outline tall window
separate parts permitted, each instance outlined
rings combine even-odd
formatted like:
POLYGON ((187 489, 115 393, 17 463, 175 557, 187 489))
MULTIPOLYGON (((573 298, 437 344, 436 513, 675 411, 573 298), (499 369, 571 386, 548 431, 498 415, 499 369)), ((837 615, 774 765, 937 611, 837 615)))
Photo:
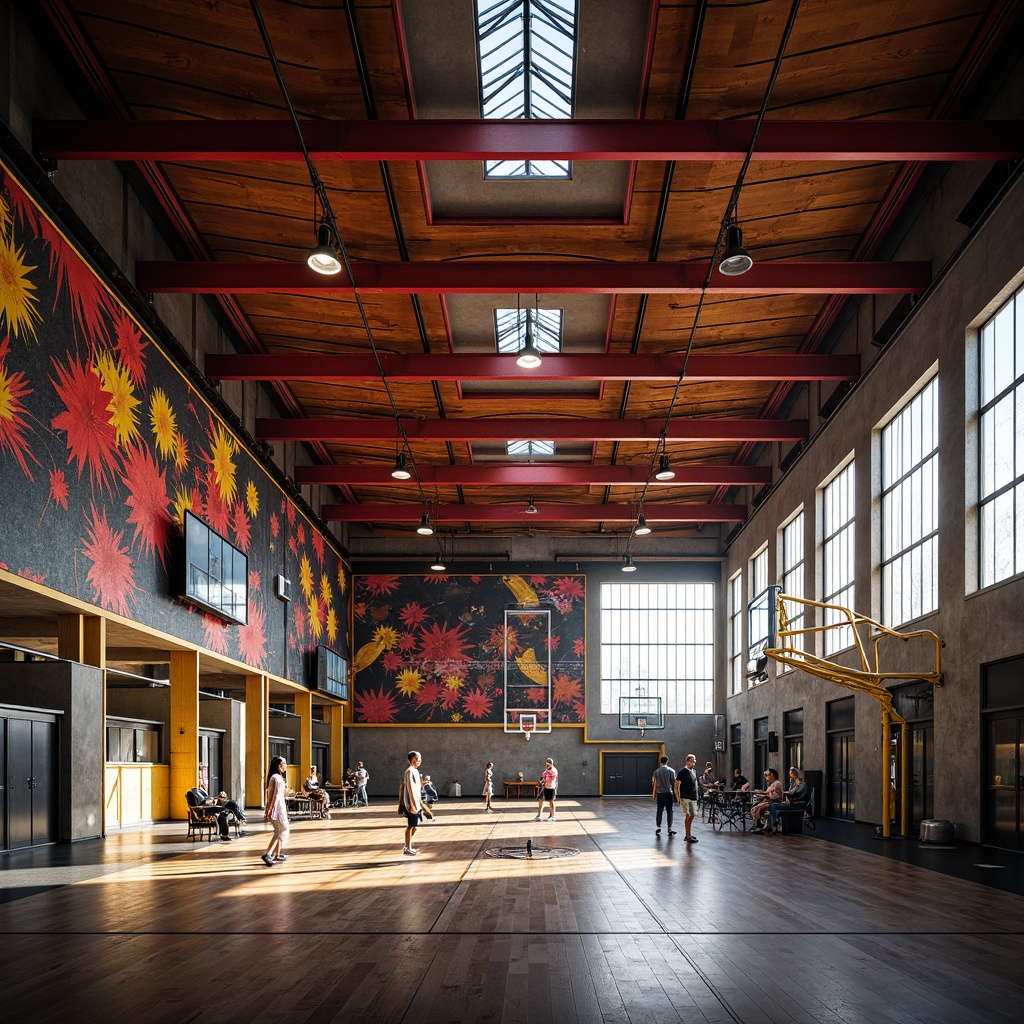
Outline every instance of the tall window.
MULTIPOLYGON (((768 552, 766 547, 749 560, 749 601, 748 608, 749 644, 750 648, 767 638, 769 617, 768 612, 768 552)), ((765 680, 767 676, 763 674, 759 676, 750 676, 748 685, 754 685, 765 680)))
POLYGON ((1024 291, 1023 287, 982 327, 980 339, 979 482, 979 522, 980 586, 984 587, 1024 571, 1024 291))
POLYGON ((893 628, 937 608, 938 536, 937 503, 938 443, 937 378, 932 378, 883 429, 881 434, 882 520, 881 566, 882 572, 882 620, 893 628))
MULTIPOLYGON (((477 0, 477 29, 482 117, 486 119, 569 119, 573 117, 576 37, 576 0, 477 0)), ((485 178, 569 178, 571 169, 570 160, 507 159, 484 161, 485 178)))
POLYGON ((742 683, 745 666, 745 653, 743 647, 743 621, 742 572, 737 572, 728 582, 728 644, 730 695, 742 692, 742 683))
POLYGON ((607 583, 601 587, 601 711, 605 714, 617 714, 620 697, 634 697, 642 690, 644 696, 662 697, 665 714, 704 714, 713 712, 714 638, 714 585, 658 583, 627 584, 607 583))
MULTIPOLYGON (((802 509, 782 528, 780 549, 782 571, 779 579, 783 594, 799 599, 804 597, 804 515, 802 509)), ((788 628, 795 630, 804 629, 804 605, 794 602, 785 602, 785 610, 788 621, 788 628)), ((797 636, 790 639, 790 644, 794 649, 803 650, 803 636, 797 636)), ((780 665, 779 671, 785 667, 780 665)))
MULTIPOLYGON (((823 540, 822 555, 823 602, 853 609, 855 598, 854 582, 855 577, 854 528, 855 507, 854 494, 854 462, 852 461, 824 487, 822 507, 823 540)), ((824 652, 826 656, 853 644, 852 627, 844 626, 825 630, 824 635, 824 652)), ((824 609, 824 625, 828 626, 845 620, 845 616, 831 609, 824 609)))

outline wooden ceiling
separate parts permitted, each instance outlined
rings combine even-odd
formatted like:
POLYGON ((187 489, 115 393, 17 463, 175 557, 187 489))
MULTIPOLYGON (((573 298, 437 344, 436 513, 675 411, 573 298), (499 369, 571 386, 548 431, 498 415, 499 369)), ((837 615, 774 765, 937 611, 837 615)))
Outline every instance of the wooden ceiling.
POLYGON ((1020 131, 972 134, 962 103, 1009 26, 1005 4, 972 0, 817 0, 671 4, 579 0, 580 37, 606 42, 596 75, 593 54, 576 105, 607 120, 584 123, 426 123, 432 116, 468 119, 479 98, 434 78, 447 63, 472 64, 472 1, 380 0, 363 3, 259 1, 258 8, 350 261, 353 277, 320 278, 303 266, 316 229, 314 194, 252 4, 239 0, 40 0, 113 127, 37 124, 36 149, 58 159, 134 159, 175 225, 190 263, 140 265, 137 282, 147 292, 212 292, 238 330, 239 355, 210 358, 208 376, 272 381, 287 418, 257 425, 262 440, 306 440, 325 467, 303 470, 298 483, 324 482, 324 516, 347 522, 353 538, 365 529, 410 533, 426 507, 440 529, 629 531, 642 501, 648 522, 683 536, 701 523, 738 522, 771 475, 748 467, 759 441, 797 442, 807 436, 807 401, 788 411, 795 381, 856 379, 862 360, 823 352, 826 334, 849 294, 911 295, 927 286, 930 270, 919 264, 872 264, 927 158, 994 160, 1000 144, 1020 156, 1020 131), (518 304, 567 310, 564 355, 528 372, 495 353, 493 308, 518 304), (579 180, 533 204, 530 182, 483 183, 480 156, 501 151, 546 153, 551 145, 577 160, 579 180), (737 212, 756 267, 739 279, 707 273, 742 172, 737 212), (513 461, 502 454, 503 440, 557 440, 555 458, 513 461), (399 446, 420 477, 404 484, 389 477, 399 446), (663 451, 680 475, 668 485, 651 479, 663 451), (460 206, 457 172, 474 176, 473 194, 460 206), (890 132, 865 120, 907 122, 890 132), (753 129, 763 104, 766 117, 755 142, 753 129), (608 181, 584 170, 612 168, 608 181))

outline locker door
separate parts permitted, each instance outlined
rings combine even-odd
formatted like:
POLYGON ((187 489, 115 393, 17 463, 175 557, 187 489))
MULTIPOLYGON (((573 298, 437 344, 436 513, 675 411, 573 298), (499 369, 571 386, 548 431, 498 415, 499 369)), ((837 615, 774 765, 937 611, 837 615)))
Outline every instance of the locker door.
POLYGON ((32 791, 30 787, 32 772, 32 721, 12 718, 8 722, 7 765, 7 790, 9 819, 9 850, 30 846, 32 842, 32 791))
POLYGON ((30 787, 31 791, 32 845, 37 845, 55 842, 57 837, 57 819, 56 722, 33 721, 32 726, 32 758, 30 787))

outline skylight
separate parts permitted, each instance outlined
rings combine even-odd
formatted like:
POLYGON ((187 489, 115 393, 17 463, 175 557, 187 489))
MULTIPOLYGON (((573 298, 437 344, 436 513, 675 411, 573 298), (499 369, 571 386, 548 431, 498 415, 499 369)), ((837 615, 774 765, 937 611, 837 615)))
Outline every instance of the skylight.
POLYGON ((514 354, 520 352, 525 342, 527 321, 531 323, 531 332, 535 346, 543 354, 558 354, 561 350, 562 324, 562 310, 533 308, 505 309, 498 308, 494 312, 498 354, 514 354))
MULTIPOLYGON (((486 119, 566 119, 573 117, 576 28, 576 0, 476 0, 482 116, 486 119)), ((484 161, 485 178, 570 178, 571 160, 514 160, 484 161)))
POLYGON ((506 455, 513 457, 550 456, 555 455, 555 442, 540 440, 518 440, 506 442, 506 455))

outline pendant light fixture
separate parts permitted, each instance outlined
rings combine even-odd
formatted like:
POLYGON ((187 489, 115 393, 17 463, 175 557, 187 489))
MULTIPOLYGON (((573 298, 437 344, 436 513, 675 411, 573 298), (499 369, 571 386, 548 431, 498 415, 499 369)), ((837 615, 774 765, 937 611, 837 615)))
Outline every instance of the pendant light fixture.
POLYGON ((627 553, 623 559, 623 564, 620 571, 628 573, 636 571, 636 567, 633 563, 632 555, 627 553))
POLYGON ((655 480, 664 481, 674 479, 675 475, 674 471, 671 467, 668 455, 664 453, 660 456, 658 471, 655 474, 655 480))
POLYGON ((634 531, 634 535, 641 536, 647 535, 652 532, 651 528, 647 523, 644 513, 640 512, 637 519, 634 531))
POLYGON ((531 497, 527 506, 524 511, 527 515, 536 515, 539 511, 531 497))
POLYGON ((333 240, 333 235, 330 225, 325 221, 321 221, 317 234, 317 245, 308 252, 306 259, 307 265, 317 273, 325 275, 335 275, 341 272, 342 268, 333 240))
POLYGON ((422 513, 421 520, 416 532, 420 535, 425 536, 431 536, 434 534, 434 530, 430 522, 430 516, 426 513, 422 513))
POLYGON ((726 249, 719 264, 719 270, 722 275, 729 276, 739 276, 750 270, 753 265, 753 258, 742 243, 742 231, 737 222, 734 221, 727 229, 726 240, 726 249))
POLYGON ((397 480, 407 480, 411 478, 411 474, 407 466, 407 461, 405 453, 396 454, 394 470, 390 473, 392 477, 397 480))
POLYGON ((541 355, 535 344, 533 336, 533 322, 528 309, 525 330, 525 344, 520 350, 516 361, 518 366, 525 369, 537 369, 541 364, 542 360, 541 355))

